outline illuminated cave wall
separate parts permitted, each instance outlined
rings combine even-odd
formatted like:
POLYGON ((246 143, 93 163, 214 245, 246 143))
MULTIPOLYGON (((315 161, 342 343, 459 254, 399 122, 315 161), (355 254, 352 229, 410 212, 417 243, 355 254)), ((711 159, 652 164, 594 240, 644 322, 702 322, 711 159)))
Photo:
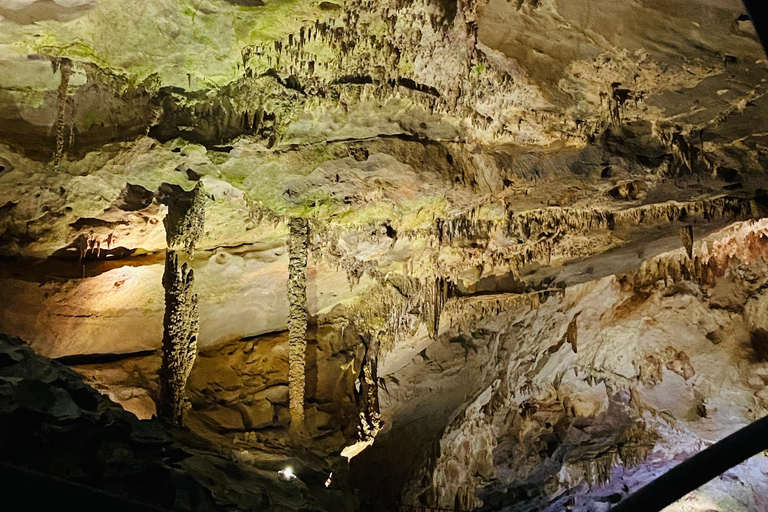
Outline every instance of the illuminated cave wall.
MULTIPOLYGON (((463 510, 608 510, 612 504, 680 460, 767 413, 765 296, 768 199, 765 83, 768 61, 739 0, 628 2, 609 0, 331 0, 155 0, 130 4, 119 0, 8 0, 0 6, 0 332, 21 338, 40 356, 57 358, 76 369, 87 383, 144 420, 156 415, 165 300, 162 283, 167 244, 164 222, 170 201, 201 186, 206 191, 205 222, 191 260, 199 313, 198 355, 188 377, 188 432, 211 449, 272 476, 291 462, 299 480, 309 494, 294 495, 322 511, 326 480, 349 509, 401 504, 463 510), (289 322, 303 350, 304 399, 288 368, 302 361, 289 351, 289 322), (290 222, 307 227, 308 235, 291 266, 290 222), (294 395, 294 424, 303 423, 302 436, 288 436, 294 395)), ((759 455, 687 497, 672 510, 765 511, 765 457, 759 455)), ((272 497, 290 489, 261 483, 272 497)), ((228 493, 217 490, 209 506, 228 493)))

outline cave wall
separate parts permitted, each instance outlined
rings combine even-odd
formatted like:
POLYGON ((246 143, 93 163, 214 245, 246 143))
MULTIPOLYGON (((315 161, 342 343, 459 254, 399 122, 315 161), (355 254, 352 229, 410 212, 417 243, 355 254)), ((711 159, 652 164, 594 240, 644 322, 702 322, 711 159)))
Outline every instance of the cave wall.
MULTIPOLYGON (((501 311, 493 320, 482 320, 475 328, 490 330, 507 352, 484 388, 446 427, 430 455, 403 495, 403 502, 450 508, 492 510, 604 510, 668 468, 765 414, 767 369, 763 343, 766 234, 750 243, 741 234, 712 249, 739 254, 721 277, 705 285, 661 274, 639 286, 631 278, 609 277, 568 288, 561 296, 551 297, 535 309, 501 311)), ((758 510, 764 508, 766 458, 760 454, 687 496, 668 510, 758 510)))
MULTIPOLYGON (((367 506, 393 507, 397 501, 465 510, 602 510, 673 463, 765 413, 766 336, 764 295, 768 146, 768 61, 740 1, 476 0, 158 0, 130 6, 119 0, 9 0, 0 7, 0 289, 0 331, 20 337, 39 354, 71 364, 88 383, 142 419, 154 415, 163 305, 161 278, 166 242, 163 224, 171 198, 202 185, 207 192, 206 221, 193 263, 200 303, 200 354, 190 376, 191 429, 243 464, 266 464, 272 478, 292 447, 287 431, 288 224, 298 217, 309 226, 307 278, 308 333, 306 428, 323 471, 333 466, 342 487, 350 481, 367 506), (347 465, 338 452, 359 439, 359 377, 367 339, 380 347, 376 372, 383 426, 374 443, 347 465)), ((686 498, 677 509, 764 510, 765 458, 760 456, 686 498)))

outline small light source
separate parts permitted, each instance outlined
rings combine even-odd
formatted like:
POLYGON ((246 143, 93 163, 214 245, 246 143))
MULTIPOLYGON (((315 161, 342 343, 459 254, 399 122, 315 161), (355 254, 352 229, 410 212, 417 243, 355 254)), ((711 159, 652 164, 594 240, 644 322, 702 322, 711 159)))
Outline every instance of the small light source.
POLYGON ((294 480, 296 477, 291 467, 286 467, 285 469, 281 470, 278 471, 278 473, 284 480, 289 481, 294 480))
POLYGON ((326 488, 330 487, 330 486, 332 482, 332 477, 333 473, 331 472, 325 483, 325 486, 326 488))

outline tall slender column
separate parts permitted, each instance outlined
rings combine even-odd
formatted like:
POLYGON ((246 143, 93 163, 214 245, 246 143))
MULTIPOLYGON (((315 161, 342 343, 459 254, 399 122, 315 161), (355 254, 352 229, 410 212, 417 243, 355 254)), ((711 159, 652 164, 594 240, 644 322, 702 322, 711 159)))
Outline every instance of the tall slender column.
POLYGON ((58 90, 57 105, 57 115, 55 128, 56 130, 56 147, 54 155, 54 165, 58 166, 63 158, 65 146, 66 111, 68 95, 68 90, 72 67, 71 61, 67 58, 64 58, 54 61, 54 71, 58 68, 61 78, 58 90))
POLYGON ((161 368, 159 372, 160 380, 160 402, 158 406, 158 415, 179 426, 183 426, 185 414, 189 407, 189 402, 186 396, 186 384, 197 354, 197 341, 199 329, 198 296, 193 291, 194 273, 189 264, 193 258, 196 243, 202 235, 204 223, 204 205, 206 197, 200 183, 193 192, 171 199, 165 222, 167 246, 163 283, 165 291, 165 310, 161 368), (181 263, 180 258, 186 257, 189 261, 181 263))
POLYGON ((287 286, 287 290, 289 302, 289 316, 288 320, 289 334, 289 401, 291 424, 291 432, 297 435, 303 434, 304 420, 305 366, 307 321, 306 271, 308 254, 309 228, 307 220, 302 218, 295 218, 290 221, 289 250, 289 276, 287 286))

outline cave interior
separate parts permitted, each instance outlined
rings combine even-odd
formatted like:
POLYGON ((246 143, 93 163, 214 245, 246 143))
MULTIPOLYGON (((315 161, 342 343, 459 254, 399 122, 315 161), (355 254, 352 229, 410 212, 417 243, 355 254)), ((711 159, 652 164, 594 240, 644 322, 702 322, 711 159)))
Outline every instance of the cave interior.
MULTIPOLYGON (((750 13, 738 0, 65 0, 0 0, 0 477, 8 503, 23 499, 26 510, 354 512, 607 512, 672 468, 768 414, 768 62, 750 13)), ((665 512, 765 512, 768 508, 768 457, 758 453, 670 503, 665 512)))

